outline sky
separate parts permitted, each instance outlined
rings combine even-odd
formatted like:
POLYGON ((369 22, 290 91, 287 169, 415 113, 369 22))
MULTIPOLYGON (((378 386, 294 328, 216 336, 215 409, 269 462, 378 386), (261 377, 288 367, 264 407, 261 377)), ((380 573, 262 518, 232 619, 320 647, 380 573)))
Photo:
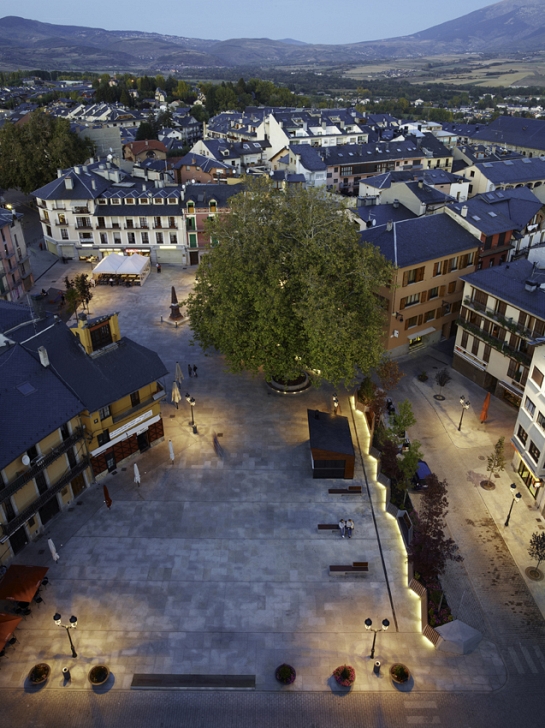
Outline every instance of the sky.
POLYGON ((74 0, 20 0, 15 3, 10 0, 0 0, 0 17, 12 15, 54 24, 98 27, 110 30, 135 30, 204 39, 225 40, 231 38, 262 38, 281 39, 290 38, 310 43, 341 44, 407 35, 455 18, 491 4, 493 0, 458 0, 454 4, 437 0, 392 0, 381 2, 370 0, 178 0, 157 5, 146 0, 94 0, 85 4, 74 0))

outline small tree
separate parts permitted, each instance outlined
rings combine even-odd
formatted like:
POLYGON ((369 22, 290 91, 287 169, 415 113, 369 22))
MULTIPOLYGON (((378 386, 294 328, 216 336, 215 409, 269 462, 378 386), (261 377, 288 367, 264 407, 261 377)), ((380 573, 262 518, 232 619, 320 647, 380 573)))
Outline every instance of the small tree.
POLYGON ((436 383, 440 388, 440 394, 442 394, 442 388, 446 386, 451 380, 451 377, 449 373, 447 368, 444 368, 437 372, 435 379, 436 383))
POLYGON ((409 400, 406 399, 401 402, 398 405, 396 413, 391 418, 391 429, 393 436, 397 438, 401 441, 405 438, 405 434, 409 427, 413 426, 416 422, 416 419, 412 410, 412 406, 409 400))
POLYGON ((400 481, 400 486, 405 490, 404 499, 405 499, 407 491, 417 471, 419 461, 423 458, 423 453, 421 449, 421 443, 415 440, 410 443, 410 446, 407 451, 403 453, 399 459, 400 481))
POLYGON ((505 468, 504 437, 503 435, 496 443, 492 452, 487 458, 488 465, 487 470, 490 480, 494 474, 502 472, 505 468))
POLYGON ((82 305, 87 308, 88 313, 89 311, 89 304, 93 297, 91 283, 89 279, 87 274, 81 274, 77 275, 74 281, 74 286, 78 294, 81 304, 82 305))
POLYGON ((537 564, 536 569, 538 569, 540 564, 545 558, 545 532, 534 532, 531 537, 530 542, 530 546, 528 550, 530 557, 537 560, 537 564))

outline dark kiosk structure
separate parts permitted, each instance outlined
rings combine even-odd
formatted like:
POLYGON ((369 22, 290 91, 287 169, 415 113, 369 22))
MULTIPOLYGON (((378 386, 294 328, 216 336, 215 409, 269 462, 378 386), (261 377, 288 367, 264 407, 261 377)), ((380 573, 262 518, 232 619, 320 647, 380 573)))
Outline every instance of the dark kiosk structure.
POLYGON ((313 478, 336 478, 353 479, 355 455, 350 430, 348 418, 338 415, 334 415, 316 410, 307 410, 308 417, 313 478))

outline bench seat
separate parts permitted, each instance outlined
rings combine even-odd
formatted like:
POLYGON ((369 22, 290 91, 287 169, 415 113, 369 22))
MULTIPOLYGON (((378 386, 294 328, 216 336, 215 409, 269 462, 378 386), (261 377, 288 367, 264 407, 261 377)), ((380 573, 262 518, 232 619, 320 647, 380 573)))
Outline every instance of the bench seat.
POLYGON ((332 488, 328 490, 328 494, 339 494, 344 495, 351 494, 349 495, 361 494, 362 490, 361 486, 351 486, 347 488, 332 488))
POLYGON ((338 524, 318 524, 318 529, 319 531, 326 530, 340 530, 338 524))
POLYGON ((368 572, 369 570, 368 562, 353 562, 353 565, 330 565, 329 570, 330 574, 337 574, 342 573, 346 574, 363 573, 368 572))

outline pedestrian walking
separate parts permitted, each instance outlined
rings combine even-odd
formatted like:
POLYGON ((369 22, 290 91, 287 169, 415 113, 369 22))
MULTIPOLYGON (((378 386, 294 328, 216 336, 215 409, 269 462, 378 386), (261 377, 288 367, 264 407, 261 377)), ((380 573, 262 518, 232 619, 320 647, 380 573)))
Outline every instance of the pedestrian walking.
POLYGON ((195 365, 193 365, 193 375, 196 379, 198 377, 197 370, 197 366, 195 365))
POLYGON ((351 538, 354 530, 354 523, 352 519, 348 519, 346 522, 346 529, 348 537, 349 538, 351 538))
POLYGON ((344 519, 340 519, 339 524, 339 528, 341 535, 342 538, 345 538, 345 531, 346 525, 344 519))
POLYGON ((189 377, 192 377, 193 375, 193 371, 190 364, 188 364, 188 373, 189 377))
POLYGON ((216 455, 221 458, 223 457, 223 450, 220 444, 217 436, 215 432, 213 435, 213 444, 216 455))

